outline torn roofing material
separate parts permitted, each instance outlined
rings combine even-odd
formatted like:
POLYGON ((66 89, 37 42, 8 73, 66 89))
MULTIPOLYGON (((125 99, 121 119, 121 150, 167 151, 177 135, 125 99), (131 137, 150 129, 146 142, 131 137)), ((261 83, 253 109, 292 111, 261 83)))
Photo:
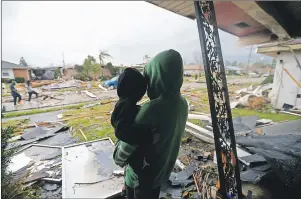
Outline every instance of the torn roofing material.
POLYGON ((30 130, 22 135, 21 138, 26 139, 9 143, 6 149, 10 149, 29 146, 27 145, 38 142, 41 144, 51 145, 62 146, 76 142, 76 138, 72 138, 71 134, 67 131, 69 127, 60 124, 55 127, 55 128, 48 130, 38 127, 35 128, 30 130), (65 133, 61 132, 65 131, 65 133))
MULTIPOLYGON (((250 152, 258 154, 264 157, 269 164, 273 170, 284 183, 288 186, 293 186, 300 183, 301 175, 301 129, 288 128, 288 129, 278 127, 278 129, 274 129, 277 135, 270 135, 274 132, 269 132, 268 135, 247 137, 243 136, 237 136, 236 139, 237 143, 247 148, 250 152), (283 131, 281 134, 281 128, 283 131)), ((286 125, 284 122, 280 125, 286 125)))
POLYGON ((29 176, 25 179, 25 183, 28 183, 40 180, 45 177, 54 178, 61 178, 61 158, 62 152, 60 147, 47 146, 35 145, 31 145, 26 148, 18 152, 13 156, 8 168, 12 172, 15 179, 20 179, 26 175, 29 170, 29 176))
POLYGON ((124 184, 124 178, 113 174, 114 171, 120 169, 120 167, 116 166, 112 158, 114 147, 113 142, 109 139, 104 139, 63 147, 63 180, 62 184, 63 190, 63 198, 108 198, 120 193, 124 184))

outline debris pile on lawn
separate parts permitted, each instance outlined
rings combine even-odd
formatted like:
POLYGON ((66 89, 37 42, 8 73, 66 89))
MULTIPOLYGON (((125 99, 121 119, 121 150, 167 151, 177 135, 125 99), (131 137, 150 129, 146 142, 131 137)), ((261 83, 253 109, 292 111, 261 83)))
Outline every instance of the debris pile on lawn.
MULTIPOLYGON (((301 120, 295 120, 297 121, 292 121, 261 127, 260 134, 255 134, 248 136, 237 136, 237 143, 245 148, 249 151, 254 154, 258 154, 255 163, 260 163, 264 159, 265 164, 270 166, 272 169, 283 182, 287 186, 295 186, 300 184, 301 174, 301 120)), ((266 169, 269 166, 265 166, 266 169)))
POLYGON ((231 104, 231 108, 240 107, 248 107, 252 109, 263 109, 261 108, 265 105, 264 104, 270 103, 269 94, 272 88, 272 84, 264 84, 266 85, 261 85, 257 87, 254 90, 253 85, 252 85, 247 88, 240 89, 236 91, 235 92, 237 100, 233 101, 231 104))
POLYGON ((61 180, 62 182, 62 173, 61 169, 62 159, 62 151, 61 147, 67 145, 77 142, 77 139, 73 138, 67 127, 59 123, 42 122, 40 123, 35 123, 36 127, 25 129, 25 132, 21 135, 12 138, 6 149, 13 149, 18 150, 12 158, 11 164, 9 165, 9 169, 13 174, 15 179, 24 179, 25 186, 37 186, 41 187, 41 198, 60 198, 62 193, 61 180))
POLYGON ((24 178, 24 182, 26 186, 31 186, 37 184, 42 187, 41 192, 41 198, 60 198, 62 191, 61 185, 62 177, 61 165, 62 163, 61 154, 62 156, 61 148, 52 146, 36 145, 31 145, 20 151, 12 158, 12 162, 9 166, 10 171, 13 172, 14 179, 18 180, 24 178))
POLYGON ((112 159, 112 154, 114 149, 114 145, 110 138, 104 139, 81 143, 82 144, 74 144, 79 141, 71 136, 70 129, 59 123, 45 123, 37 123, 35 127, 25 131, 25 133, 15 138, 16 141, 9 143, 6 149, 19 148, 12 158, 9 169, 13 174, 15 179, 24 179, 25 186, 37 186, 41 188, 41 198, 72 198, 82 198, 86 197, 99 198, 106 198, 119 195, 124 184, 124 177, 115 173, 122 169, 115 165, 112 159))
POLYGON ((79 88, 82 87, 81 81, 77 80, 70 80, 66 81, 62 81, 57 83, 55 83, 49 85, 45 85, 41 87, 41 89, 46 90, 59 89, 70 88, 75 87, 79 88))
MULTIPOLYGON (((243 188, 245 183, 251 183, 256 184, 262 182, 262 180, 269 180, 276 176, 281 180, 284 186, 291 187, 298 187, 301 183, 301 120, 279 123, 275 123, 270 120, 264 119, 260 119, 256 116, 246 116, 244 117, 237 117, 233 119, 233 122, 237 144, 237 153, 241 170, 241 179, 243 183, 243 188)), ((198 126, 187 121, 185 131, 204 142, 213 145, 214 142, 212 130, 198 126)), ((208 148, 206 146, 202 148, 208 148)))

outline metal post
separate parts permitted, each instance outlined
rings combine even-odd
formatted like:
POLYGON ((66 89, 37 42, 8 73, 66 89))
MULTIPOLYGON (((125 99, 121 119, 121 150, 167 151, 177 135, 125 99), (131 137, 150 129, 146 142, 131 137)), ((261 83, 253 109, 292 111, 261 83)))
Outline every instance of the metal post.
POLYGON ((226 77, 222 55, 218 31, 215 15, 214 6, 212 1, 195 1, 194 4, 200 41, 205 72, 208 92, 214 137, 219 177, 217 197, 225 199, 243 198, 240 177, 240 172, 238 162, 233 124, 228 92, 226 77))

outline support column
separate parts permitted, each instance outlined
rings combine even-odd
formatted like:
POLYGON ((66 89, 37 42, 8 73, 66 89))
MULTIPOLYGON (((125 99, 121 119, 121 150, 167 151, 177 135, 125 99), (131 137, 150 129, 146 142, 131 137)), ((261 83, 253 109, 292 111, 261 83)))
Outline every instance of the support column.
POLYGON ((241 199, 243 198, 241 185, 240 174, 237 155, 235 138, 228 92, 226 77, 223 60, 218 31, 215 14, 213 1, 195 1, 194 4, 200 41, 205 72, 211 114, 217 161, 218 170, 219 176, 217 198, 228 199, 236 198, 241 199))

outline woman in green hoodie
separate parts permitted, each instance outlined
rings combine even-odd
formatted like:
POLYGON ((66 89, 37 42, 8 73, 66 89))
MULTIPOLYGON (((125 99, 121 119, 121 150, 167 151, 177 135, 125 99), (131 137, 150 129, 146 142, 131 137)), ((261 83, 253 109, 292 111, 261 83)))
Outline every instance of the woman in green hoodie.
POLYGON ((114 154, 115 163, 122 167, 126 165, 128 160, 137 158, 142 155, 147 156, 148 163, 151 167, 143 173, 138 173, 135 169, 128 165, 126 169, 126 174, 125 179, 128 199, 136 198, 147 199, 155 199, 159 198, 160 188, 161 184, 169 179, 172 170, 175 164, 180 147, 181 139, 183 135, 188 114, 188 108, 187 101, 181 95, 180 91, 183 81, 183 63, 181 55, 176 50, 169 50, 161 52, 157 55, 145 66, 144 75, 148 82, 148 86, 147 95, 151 100, 142 107, 135 119, 135 124, 152 127, 156 127, 160 137, 159 141, 154 144, 146 146, 140 146, 136 147, 121 141, 117 144, 114 154), (139 181, 138 178, 148 180, 139 181), (137 175, 143 175, 143 178, 141 178, 137 175))

